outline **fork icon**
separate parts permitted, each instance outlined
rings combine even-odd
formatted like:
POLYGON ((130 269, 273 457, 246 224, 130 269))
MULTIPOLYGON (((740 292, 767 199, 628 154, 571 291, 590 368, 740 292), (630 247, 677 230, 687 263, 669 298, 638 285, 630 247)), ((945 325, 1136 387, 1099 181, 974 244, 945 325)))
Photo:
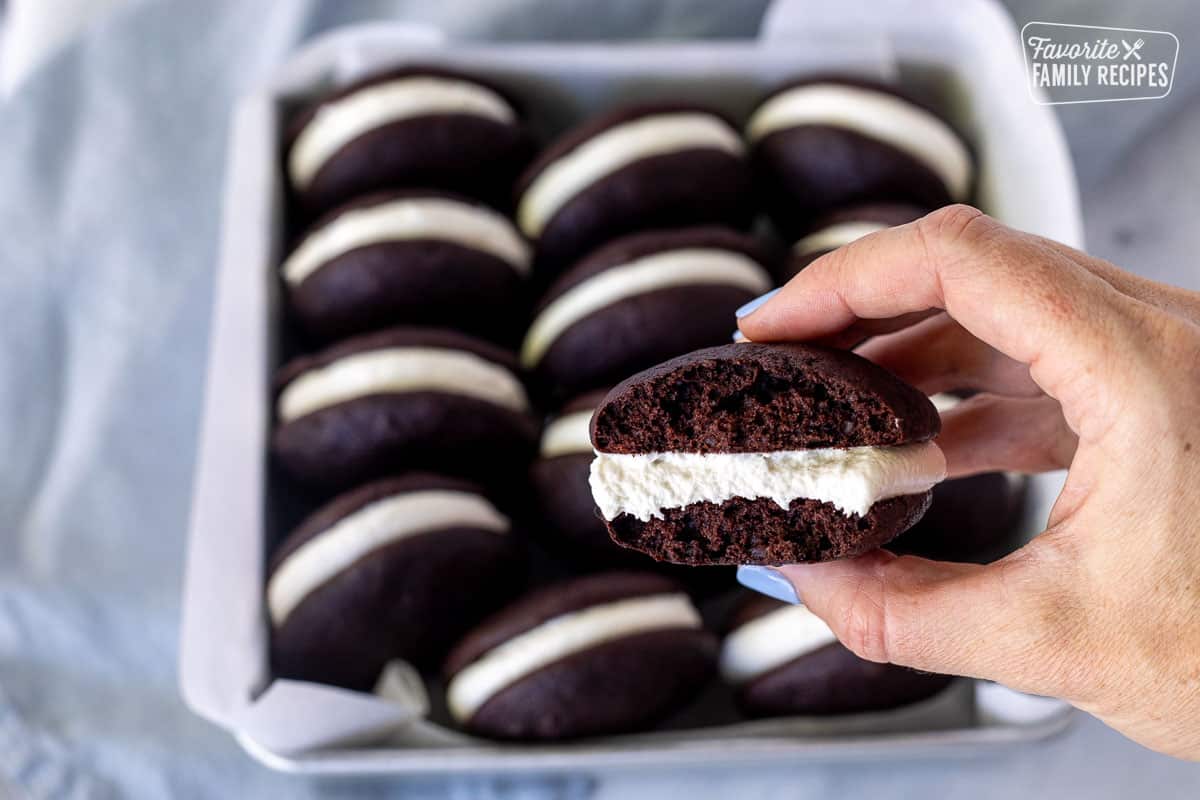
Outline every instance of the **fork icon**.
POLYGON ((1126 40, 1122 39, 1121 43, 1125 49, 1125 53, 1122 59, 1127 61, 1130 57, 1134 57, 1136 60, 1141 61, 1142 57, 1138 51, 1143 47, 1145 43, 1144 39, 1138 38, 1131 46, 1126 40))

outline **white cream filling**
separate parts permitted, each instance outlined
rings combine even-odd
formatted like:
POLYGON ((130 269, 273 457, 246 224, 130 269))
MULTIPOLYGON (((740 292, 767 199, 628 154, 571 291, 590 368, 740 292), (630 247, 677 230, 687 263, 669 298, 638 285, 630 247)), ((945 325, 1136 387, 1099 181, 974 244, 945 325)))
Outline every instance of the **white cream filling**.
POLYGON ((590 437, 590 422, 595 409, 586 409, 561 416, 554 420, 544 428, 540 443, 540 457, 547 458, 578 453, 592 453, 590 437))
POLYGON ((299 134, 289 154, 288 167, 293 184, 302 189, 307 187, 327 160, 343 146, 370 130, 405 119, 436 114, 464 114, 489 118, 502 123, 513 123, 517 119, 514 110, 500 95, 484 86, 467 81, 437 76, 410 76, 367 86, 344 97, 321 106, 299 134))
POLYGON ((278 627, 309 594, 374 550, 407 537, 452 527, 468 527, 503 533, 510 529, 510 521, 483 498, 475 494, 450 490, 427 490, 401 494, 377 500, 346 516, 287 556, 271 575, 267 590, 268 609, 272 623, 278 627))
POLYGON ((520 199, 517 211, 518 226, 529 238, 536 238, 555 213, 577 194, 598 180, 636 161, 649 157, 696 148, 716 149, 740 156, 745 146, 736 131, 717 116, 701 112, 672 112, 637 118, 600 132, 550 164, 538 174, 520 199))
POLYGON ((833 632, 822 620, 802 605, 789 605, 763 615, 732 631, 723 641, 719 661, 719 670, 726 681, 736 685, 756 678, 800 656, 814 651, 837 641, 833 632))
POLYGON ((345 212, 306 237, 284 262, 281 268, 283 276, 289 285, 296 286, 322 265, 356 248, 387 242, 431 239, 455 244, 492 255, 506 262, 521 276, 528 275, 530 264, 530 249, 512 224, 498 213, 481 207, 444 198, 429 197, 397 199, 345 212))
POLYGON ((569 289, 550 303, 537 315, 526 334, 520 353, 521 364, 527 368, 535 367, 558 337, 577 322, 603 308, 637 295, 674 287, 698 285, 724 285, 744 289, 756 295, 771 289, 771 278, 760 264, 740 253, 714 248, 685 248, 656 253, 604 271, 569 289))
POLYGON ((826 125, 845 129, 884 142, 905 152, 925 164, 942 179, 954 200, 966 200, 970 187, 972 166, 968 149, 950 127, 935 115, 896 96, 868 88, 834 84, 811 84, 784 91, 765 102, 752 116, 747 126, 747 138, 753 143, 779 130, 805 125, 826 125))
POLYGON ((484 400, 518 412, 528 411, 529 403, 523 385, 513 373, 501 366, 469 352, 438 347, 395 347, 354 353, 302 374, 286 386, 278 399, 278 413, 281 420, 286 422, 323 408, 367 395, 429 391, 443 392, 484 400))
POLYGON ((870 234, 883 230, 888 227, 882 223, 861 221, 851 221, 832 225, 814 232, 798 240, 793 246, 792 250, 795 255, 801 256, 813 253, 837 249, 870 234))
POLYGON ((642 454, 598 453, 591 466, 590 483, 594 499, 606 520, 627 513, 642 521, 661 516, 665 510, 703 502, 718 504, 735 497, 748 499, 769 498, 786 510, 795 499, 810 499, 830 503, 844 514, 864 516, 876 502, 893 497, 925 492, 945 477, 945 457, 932 441, 885 447, 830 448, 756 453, 699 453, 673 452, 642 454))
POLYGON ((450 712, 460 722, 468 719, 493 695, 522 678, 562 658, 611 640, 655 630, 701 628, 701 617, 685 594, 663 594, 631 598, 598 605, 555 617, 497 646, 456 674, 447 685, 447 701, 450 712))

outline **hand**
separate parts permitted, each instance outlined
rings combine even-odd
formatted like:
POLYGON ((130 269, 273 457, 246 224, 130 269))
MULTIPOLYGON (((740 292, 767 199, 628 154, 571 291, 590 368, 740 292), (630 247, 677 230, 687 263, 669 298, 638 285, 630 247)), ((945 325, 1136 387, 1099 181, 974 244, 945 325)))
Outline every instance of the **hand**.
POLYGON ((991 679, 1022 691, 1063 698, 1148 747, 1184 758, 1200 759, 1200 294, 1154 283, 1055 242, 1011 230, 968 206, 951 206, 904 226, 874 234, 816 260, 764 305, 738 322, 743 333, 753 341, 816 340, 846 347, 865 340, 857 350, 928 393, 968 387, 982 393, 944 414, 940 441, 951 477, 996 470, 1041 471, 1069 467, 1068 477, 1043 533, 1013 555, 986 566, 943 563, 878 551, 852 560, 780 568, 805 603, 828 623, 844 644, 863 658, 937 672, 991 679))

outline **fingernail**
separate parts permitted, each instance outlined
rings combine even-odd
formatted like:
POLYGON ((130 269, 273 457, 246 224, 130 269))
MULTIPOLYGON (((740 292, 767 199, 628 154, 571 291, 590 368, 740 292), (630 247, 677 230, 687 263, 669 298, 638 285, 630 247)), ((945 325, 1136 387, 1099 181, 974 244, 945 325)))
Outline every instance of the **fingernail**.
POLYGON ((777 570, 771 567, 742 565, 737 568, 737 581, 744 586, 769 597, 791 604, 799 604, 800 600, 792 584, 777 570))
POLYGON ((767 302, 781 290, 777 288, 758 297, 742 306, 735 311, 735 315, 738 320, 751 314, 767 302))
POLYGON ((737 343, 747 341, 745 334, 739 330, 735 330, 731 335, 732 342, 737 343))

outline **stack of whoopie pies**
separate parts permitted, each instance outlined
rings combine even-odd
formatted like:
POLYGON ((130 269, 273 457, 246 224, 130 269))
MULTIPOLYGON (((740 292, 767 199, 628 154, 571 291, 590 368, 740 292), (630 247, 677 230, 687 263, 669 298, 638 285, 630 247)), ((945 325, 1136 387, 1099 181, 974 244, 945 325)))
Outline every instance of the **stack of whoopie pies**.
POLYGON ((511 219, 511 186, 533 151, 516 99, 487 80, 440 68, 407 67, 366 78, 320 100, 296 116, 283 151, 294 240, 279 269, 297 354, 278 371, 272 456, 291 481, 283 491, 304 497, 316 509, 277 545, 269 562, 266 588, 274 675, 372 691, 388 661, 399 658, 434 674, 451 646, 480 619, 521 591, 526 568, 520 509, 525 470, 536 449, 540 418, 513 348, 526 324, 533 249, 511 219))
POLYGON ((887 542, 922 517, 941 472, 937 413, 922 394, 853 355, 815 348, 728 344, 737 309, 832 249, 971 194, 973 161, 961 137, 931 111, 889 87, 838 77, 785 84, 742 121, 701 105, 667 102, 619 107, 583 121, 537 150, 521 109, 537 104, 481 77, 437 67, 408 66, 369 77, 318 100, 296 115, 283 146, 291 241, 279 267, 288 324, 274 400, 271 451, 285 493, 311 510, 271 551, 265 590, 274 675, 372 692, 387 662, 403 658, 443 687, 450 723, 483 737, 549 740, 646 730, 690 702, 721 673, 746 715, 833 714, 884 709, 930 696, 948 680, 859 661, 802 608, 777 609, 744 601, 735 612, 723 647, 696 604, 732 590, 732 565, 845 557, 887 542))

